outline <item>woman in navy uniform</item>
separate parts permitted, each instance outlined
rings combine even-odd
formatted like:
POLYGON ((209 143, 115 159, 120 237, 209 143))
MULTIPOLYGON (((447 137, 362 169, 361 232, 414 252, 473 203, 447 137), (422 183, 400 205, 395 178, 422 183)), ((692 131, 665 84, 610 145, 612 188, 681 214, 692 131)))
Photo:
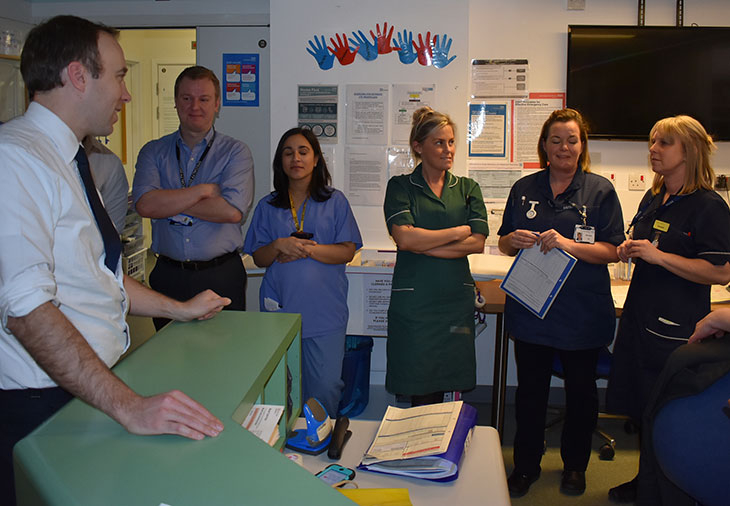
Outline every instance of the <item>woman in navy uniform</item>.
POLYGON ((412 156, 421 162, 411 174, 392 177, 388 183, 384 206, 387 227, 398 248, 388 315, 387 363, 386 388, 391 393, 411 396, 412 405, 442 402, 444 392, 469 390, 476 386, 476 366, 474 336, 474 282, 471 276, 467 255, 482 252, 488 231, 485 208, 479 185, 470 178, 454 176, 451 172, 455 149, 455 126, 448 116, 425 107, 414 112, 410 141, 412 156))
MULTIPOLYGON (((618 254, 622 261, 632 260, 636 264, 620 322, 615 345, 613 366, 607 393, 607 404, 610 411, 629 415, 639 424, 651 390, 669 355, 689 338, 697 322, 710 312, 710 289, 712 284, 727 284, 730 280, 730 211, 722 198, 713 190, 714 172, 710 163, 710 157, 715 145, 699 122, 688 116, 677 116, 659 120, 651 130, 649 145, 650 161, 655 174, 651 189, 645 194, 630 227, 630 238, 619 246, 618 254)), ((636 479, 609 490, 609 497, 616 502, 632 502, 641 497, 640 472, 636 479)))
POLYGON ((543 125, 538 144, 538 154, 543 170, 520 179, 511 189, 499 234, 499 249, 512 257, 524 248, 539 247, 543 253, 557 247, 574 256, 578 260, 543 320, 508 296, 505 305, 505 326, 515 342, 518 383, 516 398, 516 415, 517 429, 514 445, 514 470, 507 481, 512 497, 523 496, 539 476, 544 443, 544 430, 553 360, 556 353, 560 356, 564 371, 566 398, 566 416, 561 439, 561 453, 564 469, 560 490, 567 494, 581 494, 585 488, 585 472, 590 458, 592 435, 597 420, 598 402, 595 374, 599 351, 613 340, 615 325, 615 315, 607 264, 617 260, 616 246, 624 240, 622 212, 614 187, 607 179, 589 172, 590 163, 586 127, 580 113, 571 109, 555 110, 543 125))

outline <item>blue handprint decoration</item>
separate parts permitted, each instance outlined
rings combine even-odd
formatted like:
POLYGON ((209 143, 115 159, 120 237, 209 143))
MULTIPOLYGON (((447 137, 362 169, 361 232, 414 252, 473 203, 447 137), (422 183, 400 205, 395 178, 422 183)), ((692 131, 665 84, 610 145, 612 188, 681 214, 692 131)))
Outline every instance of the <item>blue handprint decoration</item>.
POLYGON ((357 33, 353 32, 353 37, 356 39, 351 38, 349 39, 351 44, 359 48, 358 53, 367 61, 371 61, 376 59, 378 55, 377 37, 373 37, 373 43, 370 42, 360 29, 357 33))
POLYGON ((437 35, 435 38, 432 49, 432 65, 437 68, 443 68, 456 58, 456 56, 448 57, 452 42, 453 39, 449 38, 447 43, 447 36, 445 33, 439 42, 439 38, 437 35))
POLYGON ((314 37, 314 43, 311 39, 309 42, 310 48, 307 48, 307 52, 315 58, 321 70, 328 70, 332 68, 334 64, 335 55, 330 53, 326 44, 324 35, 321 36, 321 44, 316 35, 314 37))
POLYGON ((414 49, 412 31, 408 31, 404 29, 402 37, 400 32, 397 33, 399 51, 398 56, 402 64, 411 64, 416 60, 417 54, 414 49))

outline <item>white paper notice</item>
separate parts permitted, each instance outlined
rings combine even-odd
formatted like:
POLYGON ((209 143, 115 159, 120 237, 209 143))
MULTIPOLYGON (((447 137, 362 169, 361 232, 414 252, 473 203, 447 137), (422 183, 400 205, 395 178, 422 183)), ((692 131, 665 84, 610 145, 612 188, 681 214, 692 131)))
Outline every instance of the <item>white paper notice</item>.
POLYGON ((521 164, 502 162, 487 162, 483 160, 468 159, 468 173, 470 178, 475 180, 479 185, 484 199, 506 199, 512 186, 518 180, 522 177, 521 164))
POLYGON ((553 111, 564 107, 565 99, 565 93, 531 93, 528 98, 514 101, 514 117, 513 121, 514 135, 513 160, 517 162, 538 164, 537 146, 541 129, 544 122, 553 111))
POLYGON ((396 84, 392 86, 393 99, 393 117, 391 143, 408 145, 412 123, 413 114, 418 108, 426 106, 434 107, 435 99, 435 85, 416 85, 396 84))
POLYGON ((346 109, 347 115, 347 144, 386 145, 388 141, 386 114, 388 99, 388 86, 380 85, 348 85, 346 109))
POLYGON ((524 59, 515 60, 472 60, 471 71, 471 98, 494 97, 524 97, 528 95, 529 87, 529 69, 528 60, 524 59))
POLYGON ((387 313, 389 305, 392 281, 392 275, 379 276, 375 275, 365 276, 364 287, 364 305, 363 309, 364 321, 364 327, 369 335, 387 335, 387 313))
POLYGON ((382 206, 384 197, 384 190, 386 183, 386 177, 387 150, 385 146, 348 146, 345 151, 345 186, 348 199, 351 205, 363 205, 382 206))

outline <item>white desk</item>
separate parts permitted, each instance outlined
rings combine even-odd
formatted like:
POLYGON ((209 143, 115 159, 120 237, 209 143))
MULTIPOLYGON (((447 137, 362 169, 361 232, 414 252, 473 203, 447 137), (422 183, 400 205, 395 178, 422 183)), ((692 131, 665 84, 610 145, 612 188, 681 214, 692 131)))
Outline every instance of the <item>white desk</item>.
MULTIPOLYGON (((414 506, 429 506, 457 505, 463 506, 488 504, 492 506, 510 505, 503 459, 498 432, 493 427, 476 426, 470 446, 460 465, 459 476, 454 482, 440 483, 413 478, 392 476, 360 470, 356 470, 355 480, 360 488, 408 488, 411 501, 414 506)), ((372 441, 379 425, 379 421, 350 420, 350 430, 354 433, 344 448, 342 458, 337 461, 330 460, 325 452, 317 456, 303 455, 304 468, 315 474, 333 462, 355 470, 372 441)), ((296 428, 303 428, 307 425, 300 417, 295 424, 296 428)), ((285 453, 291 453, 290 449, 285 449, 285 453)))

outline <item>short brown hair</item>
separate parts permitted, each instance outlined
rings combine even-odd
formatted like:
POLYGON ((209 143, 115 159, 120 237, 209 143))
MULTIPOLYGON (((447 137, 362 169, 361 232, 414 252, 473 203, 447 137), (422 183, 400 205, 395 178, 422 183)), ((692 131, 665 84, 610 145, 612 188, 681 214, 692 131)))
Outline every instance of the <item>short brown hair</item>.
POLYGON ((99 33, 107 33, 116 38, 119 34, 116 29, 75 16, 63 15, 54 17, 34 27, 29 33, 21 54, 21 72, 31 100, 36 92, 48 91, 62 86, 61 71, 72 62, 78 61, 84 65, 94 79, 98 78, 102 70, 101 59, 98 48, 99 33))
POLYGON ((571 121, 575 121, 579 128, 579 135, 582 146, 582 152, 578 160, 578 164, 583 172, 590 172, 590 157, 588 149, 588 128, 582 116, 577 110, 567 108, 553 111, 543 125, 539 136, 537 150, 541 168, 547 168, 548 164, 548 157, 543 145, 547 140, 550 127, 555 123, 566 123, 571 121))
POLYGON ((175 82, 174 89, 174 95, 177 99, 180 84, 183 78, 187 78, 193 80, 208 79, 213 83, 215 90, 215 94, 216 100, 220 98, 221 94, 220 82, 214 72, 207 68, 202 66, 192 66, 183 70, 178 76, 175 82))

